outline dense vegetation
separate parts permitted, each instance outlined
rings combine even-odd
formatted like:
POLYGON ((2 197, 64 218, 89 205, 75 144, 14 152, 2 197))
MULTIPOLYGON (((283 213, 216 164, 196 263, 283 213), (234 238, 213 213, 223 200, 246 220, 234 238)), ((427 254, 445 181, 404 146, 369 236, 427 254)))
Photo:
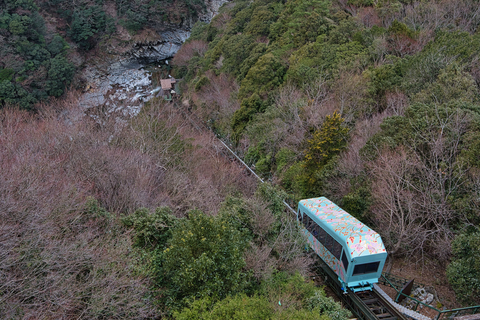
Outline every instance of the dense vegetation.
POLYGON ((269 186, 258 187, 233 163, 214 153, 209 135, 191 131, 171 106, 155 99, 133 120, 118 122, 96 110, 91 110, 88 117, 79 117, 78 98, 74 92, 64 95, 75 80, 76 68, 82 68, 83 56, 91 54, 122 26, 132 33, 161 24, 186 24, 204 9, 203 1, 110 1, 10 0, 0 4, 0 33, 2 44, 0 55, 0 247, 0 317, 7 319, 31 318, 138 319, 156 318, 199 319, 328 319, 343 320, 350 314, 307 278, 314 259, 305 251, 305 242, 294 220, 284 215, 281 192, 269 186), (35 114, 17 110, 35 108, 35 114))
POLYGON ((344 320, 349 314, 308 279, 313 260, 305 250, 305 242, 292 218, 284 213, 281 192, 268 185, 257 186, 235 163, 217 155, 209 134, 191 130, 170 103, 154 100, 135 118, 121 125, 114 119, 98 113, 96 119, 84 117, 78 122, 75 96, 69 96, 68 100, 43 108, 34 114, 6 108, 0 109, 0 245, 0 317, 6 319, 39 318, 130 319, 173 318, 180 319, 327 319, 344 320))
POLYGON ((70 84, 74 74, 75 69, 65 56, 69 47, 63 37, 58 34, 48 32, 43 18, 39 13, 39 8, 32 0, 24 1, 5 1, 0 4, 0 40, 2 44, 0 50, 0 107, 6 104, 16 104, 23 108, 31 108, 33 104, 44 99, 49 96, 57 97, 63 94, 66 86, 70 84))
MULTIPOLYGON (((385 0, 380 1, 268 0, 240 1, 224 7, 222 12, 209 24, 198 24, 187 42, 174 59, 178 73, 188 81, 188 95, 197 113, 220 135, 235 144, 238 152, 262 175, 278 183, 291 195, 293 202, 305 197, 326 196, 363 221, 380 231, 391 255, 397 257, 413 255, 419 259, 430 258, 457 263, 467 267, 465 254, 474 255, 469 229, 480 224, 480 55, 480 5, 476 0, 447 0, 425 1, 385 0), (453 238, 464 233, 452 246, 453 238)), ((466 293, 462 284, 473 281, 460 273, 449 272, 450 280, 460 299, 466 293)), ((480 303, 478 292, 473 288, 463 300, 480 303)), ((473 277, 478 281, 478 269, 473 277)))
POLYGON ((206 8, 202 0, 154 1, 129 1, 83 0, 74 2, 65 0, 7 0, 0 3, 0 106, 13 105, 26 109, 33 109, 35 105, 50 98, 62 96, 66 88, 73 84, 81 89, 81 81, 73 82, 76 71, 82 67, 82 58, 87 52, 116 34, 118 27, 123 25, 129 32, 134 33, 146 28, 156 29, 163 26, 188 25, 206 8))
POLYGON ((75 68, 69 58, 75 48, 85 54, 115 32, 121 24, 133 33, 165 21, 181 25, 203 10, 203 2, 184 0, 165 6, 166 1, 61 1, 8 0, 0 3, 0 248, 0 318, 32 318, 140 319, 155 318, 198 319, 344 319, 350 315, 307 278, 314 260, 307 252, 297 225, 284 212, 282 198, 294 202, 303 197, 326 196, 380 232, 392 257, 412 256, 421 259, 435 259, 448 266, 447 275, 461 303, 479 303, 478 228, 480 221, 480 31, 480 7, 477 0, 408 1, 404 0, 271 0, 237 1, 227 4, 210 24, 197 23, 191 38, 174 58, 176 76, 184 78, 190 106, 218 135, 230 141, 247 162, 274 184, 258 186, 235 164, 220 155, 209 134, 192 130, 172 105, 153 99, 134 120, 116 121, 100 112, 81 118, 74 94, 38 108, 34 115, 14 107, 28 108, 50 97, 60 97, 74 79, 75 68))

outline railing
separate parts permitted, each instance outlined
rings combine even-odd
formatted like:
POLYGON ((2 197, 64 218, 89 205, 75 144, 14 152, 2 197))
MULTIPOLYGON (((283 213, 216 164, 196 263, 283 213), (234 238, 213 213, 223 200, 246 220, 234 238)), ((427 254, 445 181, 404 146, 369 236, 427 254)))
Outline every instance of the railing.
MULTIPOLYGON (((411 301, 414 301, 415 305, 413 310, 416 311, 420 305, 424 307, 435 311, 436 315, 433 319, 436 320, 447 318, 452 318, 463 315, 470 314, 474 314, 480 311, 480 305, 468 307, 452 309, 450 310, 440 310, 417 299, 401 292, 402 287, 409 281, 407 280, 387 273, 383 273, 381 278, 379 279, 379 283, 392 287, 396 292, 395 302, 398 302, 400 297, 402 296, 411 301)), ((417 288, 423 285, 418 284, 413 287, 417 288)))

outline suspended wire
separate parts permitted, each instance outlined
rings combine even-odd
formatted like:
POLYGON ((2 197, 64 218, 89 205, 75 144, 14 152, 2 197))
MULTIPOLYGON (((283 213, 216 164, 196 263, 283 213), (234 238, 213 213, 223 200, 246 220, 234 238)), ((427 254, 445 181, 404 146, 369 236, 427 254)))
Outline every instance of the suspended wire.
MULTIPOLYGON (((215 134, 214 135, 215 137, 240 163, 253 175, 262 183, 262 184, 266 182, 259 176, 255 173, 253 169, 248 166, 222 139, 215 134)), ((201 128, 190 116, 186 111, 182 110, 182 108, 175 102, 174 101, 174 106, 176 106, 178 110, 182 113, 193 126, 196 130, 197 129, 200 133, 203 132, 201 128)), ((282 202, 291 213, 292 213, 296 216, 297 214, 295 210, 283 199, 282 202)), ((209 131, 213 131, 210 128, 206 127, 209 131)))

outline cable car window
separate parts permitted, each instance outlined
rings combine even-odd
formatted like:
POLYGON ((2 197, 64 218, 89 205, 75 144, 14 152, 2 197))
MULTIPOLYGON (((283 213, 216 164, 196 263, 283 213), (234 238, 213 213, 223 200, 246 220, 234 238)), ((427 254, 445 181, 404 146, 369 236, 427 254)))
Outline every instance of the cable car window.
POLYGON ((371 273, 377 272, 380 262, 374 262, 370 263, 355 265, 355 267, 352 275, 354 276, 357 275, 371 273))
POLYGON ((313 228, 313 232, 312 233, 314 237, 318 240, 319 240, 319 230, 320 228, 316 223, 313 228))
POLYGON ((334 239, 333 238, 334 243, 333 247, 333 251, 331 253, 339 260, 340 260, 341 252, 342 252, 342 248, 341 244, 334 239))
POLYGON ((323 228, 320 227, 319 230, 319 236, 318 240, 325 246, 327 233, 326 232, 323 228))
POLYGON ((332 253, 333 251, 334 239, 327 233, 326 237, 326 241, 325 246, 328 250, 329 251, 332 253))
POLYGON ((305 228, 308 229, 309 222, 310 218, 308 215, 304 214, 303 223, 305 228))
POLYGON ((310 233, 314 234, 315 230, 316 225, 317 226, 316 222, 312 219, 310 221, 310 227, 309 229, 310 233))
POLYGON ((348 269, 348 265, 349 265, 348 259, 344 250, 342 253, 342 258, 341 260, 343 264, 345 271, 349 270, 348 269))

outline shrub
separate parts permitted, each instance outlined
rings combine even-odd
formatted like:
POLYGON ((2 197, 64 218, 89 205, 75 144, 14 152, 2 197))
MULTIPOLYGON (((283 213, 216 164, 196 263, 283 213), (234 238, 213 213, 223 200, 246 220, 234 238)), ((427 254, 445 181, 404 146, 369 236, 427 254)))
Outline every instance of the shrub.
POLYGON ((13 77, 14 72, 15 73, 13 69, 5 68, 0 70, 0 82, 5 80, 7 81, 11 81, 13 77))
POLYGON ((244 267, 243 252, 246 246, 246 242, 239 231, 223 219, 208 216, 198 211, 191 211, 188 219, 182 220, 172 229, 172 236, 169 242, 169 246, 163 251, 162 262, 164 270, 169 276, 171 280, 171 287, 178 302, 184 302, 189 299, 209 296, 215 301, 222 299, 229 295, 241 292, 245 286, 244 275, 241 269, 244 267))
POLYGON ((304 166, 305 170, 305 175, 306 195, 320 193, 319 183, 325 175, 327 167, 338 155, 342 151, 346 148, 349 129, 341 124, 345 121, 343 119, 339 113, 335 112, 332 116, 327 116, 321 128, 314 133, 312 139, 307 141, 308 145, 305 156, 304 166))
POLYGON ((242 80, 239 92, 239 98, 247 98, 256 93, 261 96, 264 96, 274 89, 281 85, 283 82, 283 77, 286 71, 286 69, 282 62, 271 53, 267 53, 259 58, 253 67, 251 67, 243 80, 242 80))
POLYGON ((123 224, 128 227, 132 227, 135 231, 134 241, 134 245, 144 248, 160 248, 164 249, 168 240, 171 236, 171 231, 177 222, 177 218, 172 215, 172 210, 167 207, 159 207, 153 213, 146 208, 141 208, 137 210, 132 214, 122 219, 123 224))
POLYGON ((263 297, 257 296, 249 297, 243 294, 233 297, 229 297, 217 303, 210 307, 211 301, 208 297, 194 301, 188 308, 184 308, 181 312, 176 312, 173 317, 178 320, 213 320, 236 319, 248 320, 271 319, 274 312, 267 299, 263 297))
POLYGON ((475 232, 465 233, 460 235, 453 241, 452 246, 453 256, 452 261, 447 268, 447 276, 450 283, 455 291, 457 299, 461 302, 468 305, 476 304, 474 305, 480 304, 480 230, 477 229, 475 232))
POLYGON ((307 299, 306 304, 309 308, 316 311, 320 314, 324 314, 328 316, 332 320, 344 320, 350 318, 350 312, 346 309, 342 308, 340 304, 334 301, 334 299, 330 297, 327 297, 323 291, 316 291, 313 296, 307 299))

